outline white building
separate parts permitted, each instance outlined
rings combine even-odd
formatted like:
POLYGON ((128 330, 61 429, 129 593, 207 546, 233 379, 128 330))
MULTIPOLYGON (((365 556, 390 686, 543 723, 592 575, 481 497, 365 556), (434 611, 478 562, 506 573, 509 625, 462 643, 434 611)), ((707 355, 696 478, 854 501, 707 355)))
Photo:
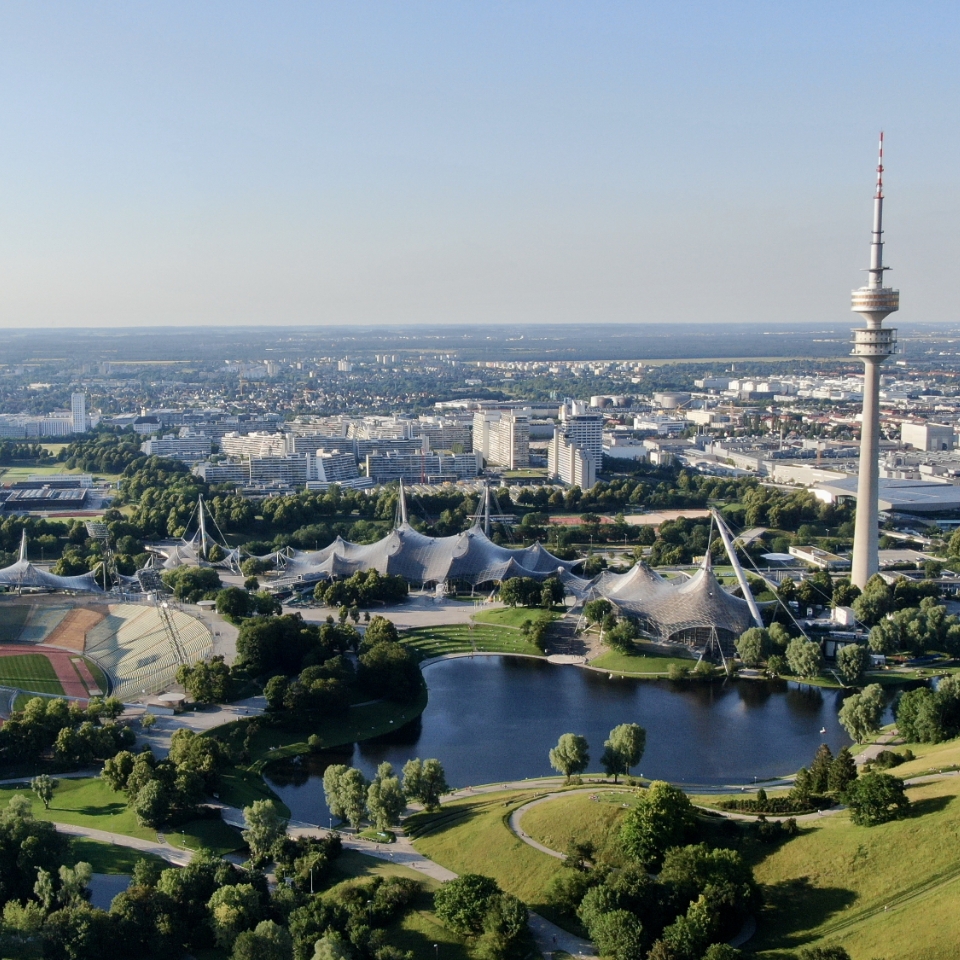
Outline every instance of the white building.
POLYGON ((926 422, 914 422, 906 421, 901 424, 901 441, 906 445, 918 450, 929 451, 951 450, 954 446, 954 431, 951 425, 926 422))
POLYGON ((579 401, 569 401, 561 406, 559 413, 560 423, 555 427, 553 437, 548 448, 548 474, 567 484, 579 486, 583 489, 588 489, 596 483, 596 475, 602 463, 603 451, 603 417, 579 401))
POLYGON ((223 436, 220 443, 221 450, 224 454, 235 457, 251 458, 256 457, 282 457, 287 451, 286 435, 279 433, 255 432, 243 435, 233 431, 223 436))
POLYGON ((79 392, 73 392, 71 398, 72 433, 85 433, 88 427, 86 412, 86 397, 85 393, 79 392))
POLYGON ((210 455, 212 448, 212 443, 209 437, 201 434, 186 433, 178 436, 168 435, 158 438, 154 437, 146 440, 141 445, 141 451, 148 456, 158 456, 178 459, 188 463, 204 460, 210 455))
POLYGON ((473 447, 487 463, 500 466, 510 470, 529 467, 530 419, 529 410, 487 410, 478 411, 474 416, 473 429, 473 447))
POLYGON ((317 449, 311 474, 311 478, 326 483, 337 483, 358 478, 359 474, 356 460, 352 452, 344 453, 337 451, 329 452, 317 449))

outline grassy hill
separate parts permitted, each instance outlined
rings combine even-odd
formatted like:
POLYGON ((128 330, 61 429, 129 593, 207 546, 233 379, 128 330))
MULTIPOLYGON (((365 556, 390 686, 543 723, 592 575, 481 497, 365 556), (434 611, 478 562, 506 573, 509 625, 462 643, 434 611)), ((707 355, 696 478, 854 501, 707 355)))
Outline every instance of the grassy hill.
POLYGON ((855 960, 882 957, 886 960, 945 960, 956 957, 960 933, 960 920, 956 908, 960 887, 960 776, 910 788, 911 816, 903 820, 868 828, 855 826, 845 812, 806 824, 800 835, 755 863, 756 878, 764 885, 767 902, 751 949, 767 960, 789 956, 802 945, 819 940, 844 946, 855 960))
MULTIPOLYGON (((960 774, 910 787, 911 813, 903 820, 868 828, 854 825, 845 811, 802 822, 799 835, 775 847, 744 841, 740 847, 753 864, 757 878, 764 888, 765 904, 748 952, 764 960, 794 960, 801 947, 819 942, 846 947, 853 960, 954 960, 960 938, 960 774)), ((544 896, 552 878, 563 869, 558 861, 522 843, 506 826, 511 812, 537 795, 534 791, 511 791, 455 800, 437 814, 420 814, 407 823, 419 851, 457 872, 478 872, 494 876, 503 888, 524 899, 532 908, 552 916, 544 896)), ((627 790, 617 793, 600 791, 595 801, 587 794, 569 794, 533 807, 523 817, 523 830, 552 849, 563 849, 571 838, 592 839, 601 851, 619 829, 620 819, 631 799, 627 790)), ((902 777, 956 768, 960 761, 960 740, 936 746, 910 745, 918 759, 893 771, 902 777)), ((730 823, 721 843, 741 845, 730 823)))

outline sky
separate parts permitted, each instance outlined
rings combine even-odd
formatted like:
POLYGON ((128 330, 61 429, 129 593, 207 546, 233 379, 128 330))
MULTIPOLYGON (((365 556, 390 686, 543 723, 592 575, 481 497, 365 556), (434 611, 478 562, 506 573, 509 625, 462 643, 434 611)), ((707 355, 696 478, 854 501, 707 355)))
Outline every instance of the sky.
POLYGON ((885 129, 887 279, 901 290, 901 319, 920 322, 958 321, 954 274, 960 255, 960 3, 882 2, 525 2, 241 2, 88 3, 9 0, 0 9, 0 328, 330 324, 691 322, 850 323, 849 292, 865 278, 878 130, 885 129))

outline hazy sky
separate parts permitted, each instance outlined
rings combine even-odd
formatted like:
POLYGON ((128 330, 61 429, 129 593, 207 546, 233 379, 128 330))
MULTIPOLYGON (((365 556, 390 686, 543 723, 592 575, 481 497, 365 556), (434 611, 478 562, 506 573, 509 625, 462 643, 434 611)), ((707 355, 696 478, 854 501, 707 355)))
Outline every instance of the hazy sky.
POLYGON ((50 3, 9 1, 0 5, 0 327, 258 323, 757 321, 855 323, 847 304, 867 262, 877 131, 886 129, 888 277, 900 288, 903 320, 957 321, 956 266, 960 256, 960 5, 955 2, 557 2, 409 2, 50 3))

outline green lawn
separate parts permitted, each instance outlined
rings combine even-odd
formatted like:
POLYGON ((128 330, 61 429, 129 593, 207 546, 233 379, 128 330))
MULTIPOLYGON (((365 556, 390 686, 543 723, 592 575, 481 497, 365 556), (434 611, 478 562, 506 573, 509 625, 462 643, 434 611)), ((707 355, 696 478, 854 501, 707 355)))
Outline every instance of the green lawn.
POLYGON ((612 650, 602 654, 590 662, 590 666, 613 673, 632 675, 659 675, 666 676, 671 666, 677 666, 692 669, 696 662, 693 658, 684 656, 673 656, 660 652, 656 646, 651 644, 637 644, 637 653, 623 653, 612 650))
MULTIPOLYGON (((134 813, 127 805, 123 794, 114 792, 106 783, 98 778, 60 779, 49 810, 45 810, 27 784, 0 786, 0 804, 5 806, 11 796, 19 792, 31 802, 35 818, 82 826, 156 842, 157 830, 140 826, 134 813)), ((240 849, 243 845, 239 833, 221 821, 195 820, 171 831, 168 840, 173 846, 182 846, 181 833, 186 834, 186 846, 194 848, 203 845, 221 854, 240 849)))
POLYGON ((417 850, 434 861, 458 873, 480 873, 494 878, 504 890, 520 898, 534 910, 552 919, 552 912, 545 902, 545 892, 551 881, 563 867, 560 860, 542 853, 524 843, 509 830, 506 821, 512 811, 538 795, 532 791, 511 791, 459 799, 444 804, 440 813, 417 814, 405 821, 405 830, 413 839, 417 850))
POLYGON ((520 628, 525 621, 554 620, 558 615, 554 612, 539 608, 510 607, 489 610, 485 610, 473 615, 472 619, 476 622, 507 627, 520 628))
POLYGON ((591 842, 598 853, 614 850, 618 842, 620 823, 628 808, 636 805, 637 797, 634 791, 599 790, 594 794, 598 799, 593 801, 590 794, 575 793, 557 798, 532 808, 523 815, 521 822, 522 829, 531 837, 551 849, 564 852, 573 840, 591 842))
POLYGON ((30 606, 26 604, 1 603, 0 608, 0 642, 7 643, 15 641, 19 636, 30 610, 30 606))
POLYGON ((870 828, 854 826, 845 812, 806 823, 799 836, 762 857, 755 865, 757 878, 764 886, 765 907, 751 949, 767 960, 780 960, 803 945, 814 941, 843 946, 856 959, 881 956, 888 960, 945 960, 956 956, 956 945, 960 940, 960 917, 955 910, 960 889, 960 865, 956 853, 960 832, 960 778, 926 784, 908 790, 913 804, 909 818, 870 828))
POLYGON ((108 874, 131 874, 138 860, 145 859, 166 868, 173 866, 170 862, 145 852, 93 840, 83 837, 74 837, 71 841, 68 863, 73 864, 82 861, 90 863, 95 873, 108 874))
MULTIPOLYGON (((61 463, 50 466, 20 466, 0 467, 0 476, 5 485, 24 480, 31 476, 44 476, 82 474, 89 472, 78 468, 68 469, 61 463)), ((111 482, 115 482, 120 478, 121 474, 111 474, 97 473, 95 478, 111 482)))
POLYGON ((17 655, 0 657, 0 685, 21 688, 29 692, 63 695, 63 688, 57 677, 53 666, 45 655, 34 653, 26 653, 17 655))
POLYGON ((400 641, 417 654, 421 660, 453 653, 489 652, 522 654, 540 657, 544 654, 533 644, 526 640, 517 628, 485 624, 473 625, 464 624, 421 628, 404 632, 400 641))

